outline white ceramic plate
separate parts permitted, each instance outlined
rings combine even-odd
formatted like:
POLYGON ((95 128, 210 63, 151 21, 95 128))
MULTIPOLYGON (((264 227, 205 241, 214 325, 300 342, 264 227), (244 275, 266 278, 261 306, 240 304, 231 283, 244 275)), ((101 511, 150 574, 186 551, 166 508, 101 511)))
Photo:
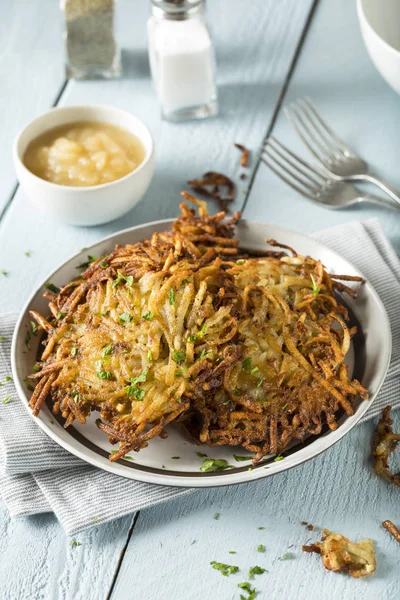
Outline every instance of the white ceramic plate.
MULTIPOLYGON (((359 333, 355 336, 349 358, 349 366, 354 375, 369 391, 370 397, 368 401, 357 401, 354 416, 343 416, 336 431, 329 431, 304 443, 293 446, 282 461, 276 462, 271 459, 249 471, 250 462, 236 462, 232 454, 247 455, 242 449, 228 446, 213 448, 193 445, 171 426, 168 439, 155 438, 150 441, 149 446, 138 453, 131 452, 132 461, 123 459, 112 464, 107 457, 113 447, 109 444, 107 436, 96 427, 94 414, 85 425, 75 424, 65 430, 45 405, 36 419, 27 406, 30 394, 23 380, 31 373, 36 358, 40 336, 32 337, 29 350, 25 342, 26 333, 30 325, 28 311, 33 309, 41 313, 47 314, 47 301, 42 298, 45 281, 24 306, 15 330, 12 349, 12 366, 14 379, 19 395, 37 424, 54 440, 68 451, 94 466, 124 477, 156 484, 191 487, 206 487, 241 483, 272 475, 288 469, 314 457, 331 446, 345 435, 361 418, 374 400, 382 384, 389 366, 391 351, 391 335, 389 321, 381 300, 368 282, 360 288, 357 300, 346 297, 346 303, 358 325, 359 333), (199 470, 203 460, 196 452, 201 452, 212 458, 225 458, 234 468, 217 473, 203 473, 199 470)), ((241 247, 251 250, 263 250, 267 248, 265 239, 273 238, 296 249, 299 253, 312 256, 321 260, 329 272, 361 275, 354 267, 331 250, 316 241, 305 236, 279 227, 242 220, 236 228, 241 247)), ((172 221, 168 220, 130 228, 108 237, 67 261, 46 279, 59 287, 76 277, 76 266, 85 261, 87 254, 98 256, 109 253, 118 242, 123 245, 149 238, 153 232, 169 229, 172 221)))

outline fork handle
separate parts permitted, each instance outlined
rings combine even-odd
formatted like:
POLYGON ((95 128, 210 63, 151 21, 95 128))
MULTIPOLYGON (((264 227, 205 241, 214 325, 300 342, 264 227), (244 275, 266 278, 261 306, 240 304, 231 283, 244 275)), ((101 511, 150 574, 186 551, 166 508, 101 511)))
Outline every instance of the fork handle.
POLYGON ((372 175, 366 174, 360 175, 357 179, 371 183, 375 185, 385 192, 388 195, 396 202, 400 205, 400 194, 392 188, 383 180, 372 175))

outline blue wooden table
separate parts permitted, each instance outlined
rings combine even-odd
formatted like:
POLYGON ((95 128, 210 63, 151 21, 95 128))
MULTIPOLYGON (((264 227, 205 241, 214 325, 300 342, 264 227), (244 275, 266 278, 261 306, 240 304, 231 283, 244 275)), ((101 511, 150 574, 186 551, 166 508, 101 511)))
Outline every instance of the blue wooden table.
MULTIPOLYGON (((282 106, 290 99, 309 94, 338 131, 389 180, 400 189, 400 137, 397 130, 400 114, 400 98, 385 84, 368 59, 358 27, 355 3, 348 0, 209 0, 207 9, 217 47, 220 117, 200 123, 171 124, 161 121, 149 79, 145 25, 149 7, 146 0, 120 0, 117 29, 123 52, 124 78, 114 82, 65 82, 57 2, 51 0, 3 2, 0 11, 0 72, 3 86, 0 95, 0 268, 10 272, 0 280, 0 311, 18 311, 33 288, 72 253, 110 233, 132 225, 177 215, 180 191, 187 179, 211 169, 237 176, 238 153, 231 146, 238 141, 254 150, 250 179, 242 181, 235 205, 249 218, 278 224, 308 233, 336 223, 379 216, 393 245, 400 251, 400 218, 393 211, 365 206, 335 213, 308 203, 284 185, 255 157, 265 136, 272 131, 282 141, 304 153, 283 115, 282 106), (11 143, 24 123, 54 105, 93 103, 115 104, 141 117, 153 132, 156 145, 156 173, 146 197, 129 214, 115 222, 95 228, 74 228, 49 222, 45 215, 37 214, 18 187, 11 162, 11 143)), ((201 490, 188 497, 135 514, 77 536, 81 545, 73 547, 52 514, 12 521, 0 503, 0 599, 127 599, 222 600, 239 598, 238 582, 245 581, 248 567, 258 564, 268 570, 254 582, 261 599, 392 599, 400 597, 400 547, 379 525, 387 518, 400 522, 400 490, 376 478, 370 464, 370 440, 374 424, 369 422, 354 429, 344 440, 311 462, 267 480, 235 487, 201 490), (317 536, 301 526, 301 520, 342 533, 351 538, 372 537, 377 544, 377 572, 371 580, 359 580, 325 571, 318 557, 301 553, 301 544, 317 536), (226 578, 208 565, 213 560, 238 565, 241 573, 226 578), (261 543, 266 551, 256 552, 261 543)))

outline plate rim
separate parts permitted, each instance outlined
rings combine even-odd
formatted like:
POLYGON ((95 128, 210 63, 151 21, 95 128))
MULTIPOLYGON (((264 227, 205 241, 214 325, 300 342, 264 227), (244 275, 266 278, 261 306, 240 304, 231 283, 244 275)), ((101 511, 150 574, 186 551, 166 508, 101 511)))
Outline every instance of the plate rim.
MULTIPOLYGON (((377 292, 367 278, 365 284, 384 317, 382 328, 386 330, 383 335, 387 343, 385 364, 373 398, 362 402, 354 415, 349 417, 335 430, 323 437, 330 442, 315 450, 311 456, 303 456, 300 450, 291 454, 289 464, 285 461, 258 466, 251 470, 208 474, 187 476, 181 475, 177 476, 167 473, 154 473, 131 468, 127 468, 122 464, 105 460, 100 455, 84 446, 82 451, 80 442, 69 436, 77 445, 60 438, 57 433, 41 416, 35 417, 28 405, 28 398, 20 377, 17 366, 17 345, 26 313, 31 302, 49 280, 71 261, 82 256, 83 251, 71 255, 54 269, 32 292, 21 310, 13 334, 11 348, 11 365, 15 386, 20 399, 31 417, 50 438, 67 451, 85 462, 102 470, 131 480, 163 486, 202 488, 209 487, 220 487, 253 481, 286 471, 312 459, 329 449, 345 436, 362 418, 375 400, 385 380, 390 364, 392 352, 392 337, 390 323, 385 307, 377 292)), ((311 241, 337 256, 356 272, 362 275, 361 271, 345 258, 325 244, 305 234, 270 223, 241 219, 241 225, 252 227, 271 227, 288 235, 293 234, 307 242, 311 241)), ((102 238, 85 248, 84 253, 91 252, 96 246, 112 241, 117 244, 116 237, 143 229, 172 225, 175 219, 171 218, 148 222, 123 229, 102 238)), ((322 437, 317 437, 309 446, 314 444, 322 437)))

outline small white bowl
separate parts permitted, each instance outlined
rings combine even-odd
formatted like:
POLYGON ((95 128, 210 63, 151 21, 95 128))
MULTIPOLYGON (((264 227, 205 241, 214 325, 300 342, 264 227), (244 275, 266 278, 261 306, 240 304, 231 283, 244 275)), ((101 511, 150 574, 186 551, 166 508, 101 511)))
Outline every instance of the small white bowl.
POLYGON ((400 95, 400 0, 357 0, 357 10, 363 38, 369 54, 378 71, 390 86, 400 95))
POLYGON ((143 196, 149 187, 153 174, 154 156, 153 141, 150 131, 138 118, 125 111, 111 106, 92 105, 56 108, 52 109, 29 123, 19 134, 14 142, 13 155, 16 172, 22 188, 35 206, 56 220, 73 225, 96 225, 114 220, 129 211, 143 196), (145 147, 145 156, 143 162, 132 172, 117 180, 96 186, 84 187, 75 187, 56 184, 39 178, 26 168, 23 162, 23 156, 30 142, 50 129, 77 121, 100 121, 121 127, 137 136, 145 147))

